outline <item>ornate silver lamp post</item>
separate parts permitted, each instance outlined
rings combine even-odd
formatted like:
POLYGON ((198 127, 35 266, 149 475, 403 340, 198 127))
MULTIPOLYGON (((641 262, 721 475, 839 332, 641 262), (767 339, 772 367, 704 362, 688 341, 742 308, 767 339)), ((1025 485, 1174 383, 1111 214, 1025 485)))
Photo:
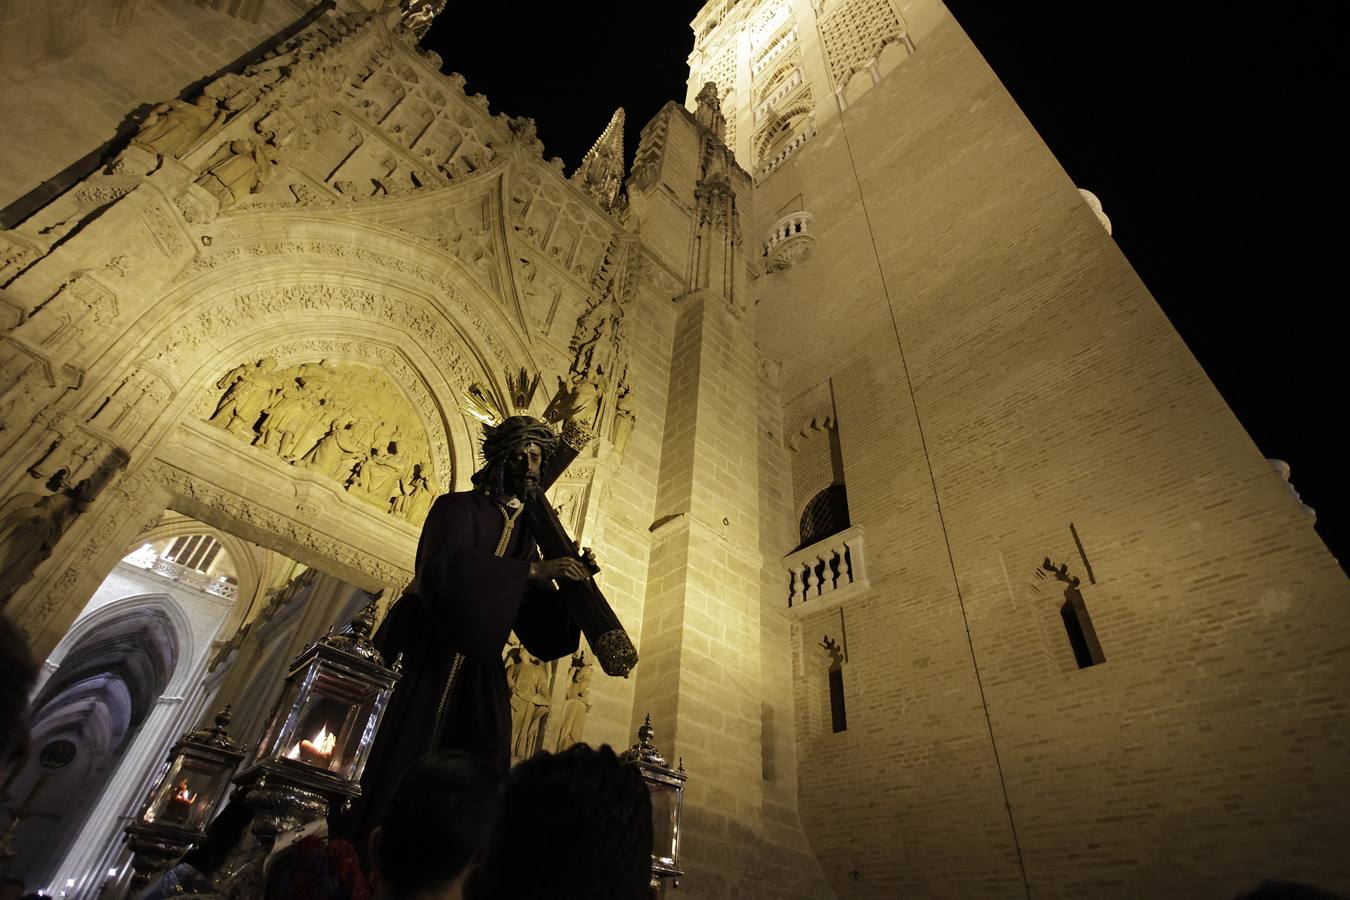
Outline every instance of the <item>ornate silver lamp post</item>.
POLYGON ((134 853, 132 887, 136 890, 143 888, 157 874, 169 868, 193 845, 205 837, 205 826, 223 798, 235 770, 245 755, 224 729, 230 720, 230 706, 226 707, 215 716, 214 726, 186 733, 172 748, 155 781, 140 815, 125 828, 128 844, 134 853))
POLYGON ((653 817, 653 844, 651 868, 652 874, 651 886, 653 898, 660 895, 664 878, 671 879, 672 886, 678 886, 678 879, 686 873, 680 864, 681 817, 683 793, 686 777, 681 760, 678 770, 669 768, 667 761, 653 743, 654 731, 649 713, 638 731, 638 743, 618 756, 621 762, 636 766, 651 794, 653 817))
POLYGON ((331 633, 305 649, 292 664, 281 695, 269 719, 251 762, 234 781, 248 790, 244 801, 255 811, 251 829, 264 849, 270 848, 277 834, 328 814, 331 802, 347 804, 360 793, 360 778, 387 704, 401 673, 401 658, 389 668, 369 640, 374 627, 376 603, 371 601, 341 634, 331 633))

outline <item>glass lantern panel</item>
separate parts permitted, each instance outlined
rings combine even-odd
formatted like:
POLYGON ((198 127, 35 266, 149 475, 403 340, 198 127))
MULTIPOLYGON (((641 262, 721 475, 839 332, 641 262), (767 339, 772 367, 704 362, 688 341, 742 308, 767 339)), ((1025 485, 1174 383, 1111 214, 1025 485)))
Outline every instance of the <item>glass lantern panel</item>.
POLYGON ((382 713, 389 691, 372 685, 350 673, 320 664, 305 679, 291 701, 291 710, 272 750, 276 756, 329 772, 347 781, 354 781, 359 778, 374 733, 373 727, 382 713))
POLYGON ((670 786, 658 783, 648 782, 652 802, 653 818, 653 856, 656 861, 672 866, 678 865, 679 834, 678 829, 682 793, 670 786))
POLYGON ((283 746, 288 746, 286 740, 295 729, 296 707, 296 698, 312 679, 315 673, 315 666, 310 666, 301 677, 296 677, 287 681, 270 717, 263 739, 259 742, 254 762, 281 757, 284 753, 283 746))
POLYGON ((189 756, 179 755, 173 759, 167 771, 158 781, 142 818, 144 824, 157 824, 198 831, 203 830, 224 791, 233 769, 227 765, 189 756))

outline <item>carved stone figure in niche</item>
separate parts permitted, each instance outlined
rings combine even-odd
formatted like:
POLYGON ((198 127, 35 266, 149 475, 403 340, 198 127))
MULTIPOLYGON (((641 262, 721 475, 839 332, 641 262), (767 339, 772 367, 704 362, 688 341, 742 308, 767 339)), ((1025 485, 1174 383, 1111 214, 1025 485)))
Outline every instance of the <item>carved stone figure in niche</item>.
POLYGON ((512 755, 516 758, 526 758, 532 755, 539 746, 539 736, 550 705, 550 673, 547 665, 532 654, 526 653, 517 673, 511 700, 512 718, 512 755))
POLYGON ((145 147, 163 156, 175 158, 180 157, 200 141, 216 131, 223 123, 227 114, 226 110, 217 108, 215 99, 203 93, 190 103, 175 99, 154 108, 131 143, 145 147))
POLYGON ((209 421, 231 432, 242 434, 252 432, 263 412, 268 406, 278 386, 274 373, 276 364, 273 358, 264 358, 251 365, 247 364, 236 367, 217 382, 216 387, 225 391, 209 421))
POLYGON ((575 744, 581 743, 586 715, 591 710, 591 682, 593 674, 592 665, 583 652, 573 657, 569 671, 569 683, 562 711, 562 718, 556 746, 556 751, 562 751, 575 744))
POLYGON ((277 161, 276 150, 270 142, 272 134, 262 137, 250 137, 225 143, 209 161, 206 170, 195 182, 215 196, 221 209, 226 209, 265 186, 277 161))
POLYGON ((627 447, 636 419, 636 415, 631 405, 631 388, 621 379, 615 402, 615 411, 611 433, 611 439, 616 453, 623 454, 627 447))
POLYGON ((129 459, 124 452, 114 449, 98 465, 92 474, 71 488, 45 495, 29 492, 14 495, 0 506, 0 607, 31 577, 36 568, 50 556, 57 542, 74 519, 85 510, 129 459))
POLYGON ((584 376, 577 378, 570 386, 567 380, 558 376, 558 391, 545 414, 548 420, 567 418, 576 426, 592 432, 598 422, 607 382, 602 376, 584 376))

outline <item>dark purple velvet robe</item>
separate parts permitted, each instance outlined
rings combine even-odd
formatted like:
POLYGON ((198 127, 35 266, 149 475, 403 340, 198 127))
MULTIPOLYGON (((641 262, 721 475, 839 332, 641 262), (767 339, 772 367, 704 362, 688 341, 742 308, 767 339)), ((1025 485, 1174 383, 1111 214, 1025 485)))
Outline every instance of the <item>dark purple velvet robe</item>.
POLYGON ((524 516, 519 516, 503 556, 494 556, 506 520, 500 508, 484 493, 473 491, 445 494, 435 501, 425 522, 419 544, 414 585, 392 608, 374 639, 387 664, 403 653, 403 677, 396 687, 374 743, 362 781, 362 795, 341 831, 351 835, 363 853, 365 838, 377 824, 400 775, 422 755, 433 750, 463 750, 481 757, 504 777, 510 763, 511 722, 502 651, 512 629, 529 652, 543 660, 559 659, 578 650, 580 630, 555 589, 526 582, 530 561, 540 558, 524 516), (465 656, 451 693, 442 708, 442 696, 457 651, 465 656))

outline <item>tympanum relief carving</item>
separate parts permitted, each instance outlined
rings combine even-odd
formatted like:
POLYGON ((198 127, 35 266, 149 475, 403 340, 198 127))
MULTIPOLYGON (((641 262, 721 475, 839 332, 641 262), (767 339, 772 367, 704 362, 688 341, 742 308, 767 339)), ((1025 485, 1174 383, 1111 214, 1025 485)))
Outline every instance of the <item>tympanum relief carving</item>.
POLYGON ((337 366, 321 361, 280 368, 271 357, 239 364, 214 383, 219 395, 207 421, 290 465, 304 468, 340 483, 348 493, 387 512, 417 523, 424 518, 443 480, 435 470, 428 438, 416 411, 400 390, 380 371, 356 365, 337 366))

